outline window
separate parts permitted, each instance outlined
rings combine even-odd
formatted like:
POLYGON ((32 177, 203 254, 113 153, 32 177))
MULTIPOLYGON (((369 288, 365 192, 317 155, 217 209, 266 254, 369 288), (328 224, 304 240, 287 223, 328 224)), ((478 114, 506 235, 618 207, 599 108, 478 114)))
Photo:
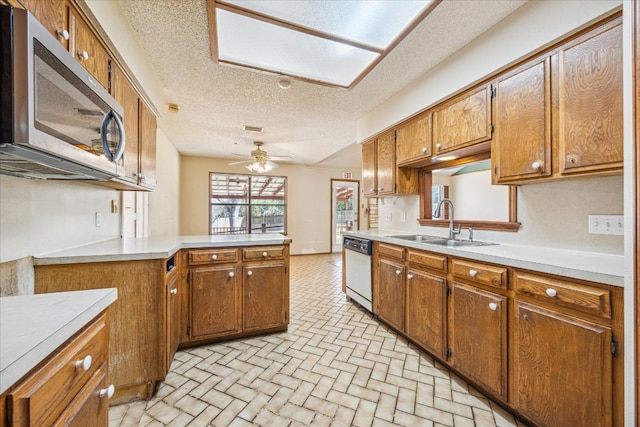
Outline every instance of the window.
POLYGON ((210 234, 239 234, 273 232, 286 233, 286 177, 241 175, 237 174, 210 173, 210 234))

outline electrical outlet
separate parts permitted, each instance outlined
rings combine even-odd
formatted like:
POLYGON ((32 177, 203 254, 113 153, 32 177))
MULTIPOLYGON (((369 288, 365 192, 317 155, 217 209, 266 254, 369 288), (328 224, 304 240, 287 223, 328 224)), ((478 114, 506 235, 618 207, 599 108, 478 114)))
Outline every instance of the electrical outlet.
POLYGON ((100 227, 101 225, 102 216, 100 212, 96 212, 95 215, 95 225, 96 227, 100 227))
POLYGON ((392 213, 387 213, 385 219, 388 222, 392 222, 392 213))
POLYGON ((589 234, 616 235, 624 235, 624 215, 589 215, 589 234))

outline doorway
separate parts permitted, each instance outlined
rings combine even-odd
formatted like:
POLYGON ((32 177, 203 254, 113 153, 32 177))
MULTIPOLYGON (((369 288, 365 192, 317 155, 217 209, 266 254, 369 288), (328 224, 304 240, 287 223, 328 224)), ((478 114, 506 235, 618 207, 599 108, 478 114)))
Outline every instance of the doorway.
POLYGON ((331 252, 342 252, 343 234, 346 231, 354 231, 359 229, 359 181, 355 180, 343 180, 331 179, 331 252))

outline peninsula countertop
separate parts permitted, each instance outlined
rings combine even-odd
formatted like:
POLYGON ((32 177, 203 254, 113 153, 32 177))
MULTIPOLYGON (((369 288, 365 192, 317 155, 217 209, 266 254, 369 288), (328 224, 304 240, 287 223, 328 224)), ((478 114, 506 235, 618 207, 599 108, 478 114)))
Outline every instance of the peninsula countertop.
POLYGON ((616 286, 624 287, 624 256, 620 255, 551 248, 508 244, 501 244, 482 246, 468 246, 451 248, 430 244, 426 241, 420 242, 407 240, 393 237, 394 235, 413 234, 408 232, 396 232, 384 230, 372 230, 370 231, 357 231, 345 232, 345 235, 357 237, 454 256, 540 272, 616 286))
POLYGON ((106 289, 4 297, 0 298, 0 395, 19 380, 87 324, 117 299, 117 289, 108 288, 106 289))
POLYGON ((95 262, 124 261, 157 259, 162 259, 170 257, 181 249, 192 248, 204 248, 273 245, 283 244, 290 242, 290 238, 278 233, 262 233, 260 234, 204 235, 163 237, 133 238, 118 238, 45 254, 35 255, 34 260, 35 265, 84 263, 95 262))

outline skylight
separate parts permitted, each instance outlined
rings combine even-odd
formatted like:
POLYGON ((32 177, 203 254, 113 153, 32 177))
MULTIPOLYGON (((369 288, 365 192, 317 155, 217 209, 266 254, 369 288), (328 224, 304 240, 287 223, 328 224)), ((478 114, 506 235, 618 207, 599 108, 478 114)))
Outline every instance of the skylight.
POLYGON ((287 76, 323 85, 350 88, 354 86, 372 69, 417 25, 433 10, 440 0, 334 0, 330 1, 308 0, 209 0, 208 6, 213 56, 219 63, 287 76))

